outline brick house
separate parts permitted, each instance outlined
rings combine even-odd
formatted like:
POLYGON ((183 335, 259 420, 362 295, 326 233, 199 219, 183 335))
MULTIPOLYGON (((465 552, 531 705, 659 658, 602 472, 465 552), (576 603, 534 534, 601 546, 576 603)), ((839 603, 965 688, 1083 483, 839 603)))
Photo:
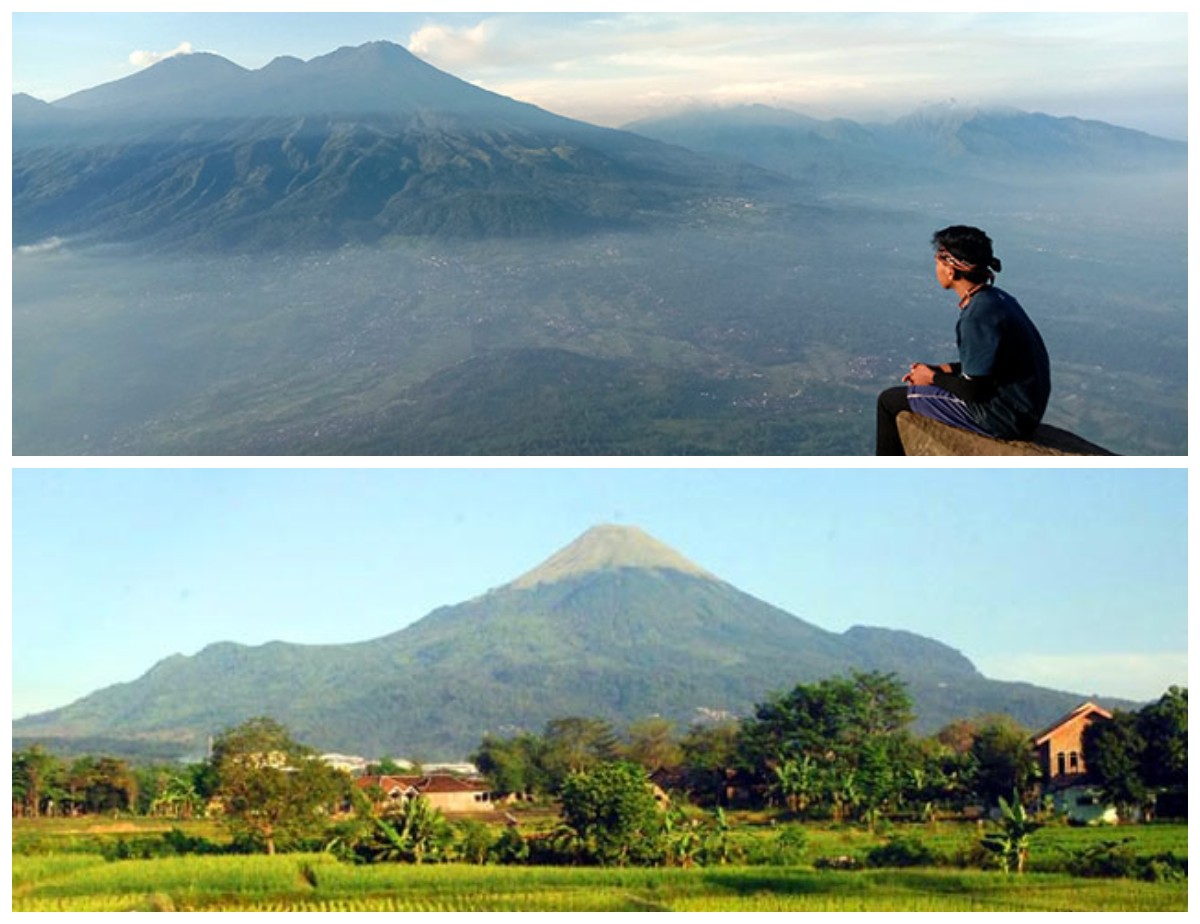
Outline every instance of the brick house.
POLYGON ((1043 730, 1033 736, 1032 741, 1042 773, 1042 792, 1054 798, 1055 811, 1065 813, 1071 821, 1090 823, 1116 822, 1115 809, 1104 802, 1089 779, 1083 753, 1083 732, 1096 719, 1112 719, 1110 712, 1091 702, 1085 702, 1043 730))
POLYGON ((495 807, 490 791, 485 783, 444 774, 431 774, 419 776, 363 776, 355 779, 355 786, 366 791, 379 790, 374 793, 378 805, 385 806, 399 806, 409 799, 418 796, 424 796, 432 807, 446 814, 462 814, 494 811, 495 807))

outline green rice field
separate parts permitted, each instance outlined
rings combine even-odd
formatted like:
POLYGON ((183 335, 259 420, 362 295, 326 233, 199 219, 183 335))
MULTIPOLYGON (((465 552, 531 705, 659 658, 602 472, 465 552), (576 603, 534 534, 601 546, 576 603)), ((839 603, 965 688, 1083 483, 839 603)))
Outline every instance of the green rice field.
POLYGON ((449 866, 349 866, 324 855, 185 857, 111 863, 97 856, 14 857, 12 911, 404 911, 408 912, 567 911, 1161 911, 1187 909, 1186 883, 1146 883, 1123 880, 1082 880, 1063 875, 1031 874, 1019 877, 988 872, 871 870, 850 873, 784 868, 656 869, 601 869, 449 866))
MULTIPOLYGON (((1186 857, 1187 828, 1181 825, 1102 831, 1066 828, 1041 832, 1033 870, 1024 876, 955 868, 820 870, 808 862, 783 866, 725 866, 702 868, 594 868, 384 864, 357 867, 325 854, 177 856, 142 860, 107 861, 95 847, 101 840, 119 835, 65 821, 14 824, 12 911, 404 911, 408 912, 565 911, 919 911, 1186 911, 1187 880, 1147 882, 1126 878, 1084 878, 1047 870, 1056 855, 1089 842, 1132 836, 1147 854, 1169 849, 1186 857), (1037 856, 1043 857, 1043 871, 1037 871, 1037 856)), ((859 851, 880 839, 855 829, 831 830, 812 827, 808 835, 810 856, 859 851)), ((928 841, 945 852, 971 839, 975 826, 949 826, 942 832, 928 832, 928 841)))

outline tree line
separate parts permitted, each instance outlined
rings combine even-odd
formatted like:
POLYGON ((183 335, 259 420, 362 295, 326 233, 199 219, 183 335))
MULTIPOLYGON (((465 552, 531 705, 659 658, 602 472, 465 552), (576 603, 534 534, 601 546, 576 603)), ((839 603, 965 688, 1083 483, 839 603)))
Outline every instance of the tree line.
MULTIPOLYGON (((1042 772, 1031 742, 1031 731, 1004 714, 956 720, 929 737, 912 733, 912 701, 903 683, 891 674, 864 672, 803 685, 759 703, 750 716, 739 721, 697 724, 678 735, 669 720, 652 717, 630 725, 622 734, 602 719, 577 717, 552 720, 541 734, 525 733, 505 738, 486 737, 472 759, 498 790, 550 798, 559 793, 568 774, 619 759, 637 764, 672 791, 685 793, 694 804, 714 806, 775 806, 805 817, 864 821, 869 827, 884 814, 929 818, 939 812, 958 812, 970 805, 995 807, 1001 797, 1029 802, 1039 793, 1042 772)), ((1186 691, 1173 687, 1160 699, 1136 713, 1115 712, 1111 722, 1095 722, 1084 742, 1084 759, 1105 797, 1119 804, 1144 803, 1161 791, 1186 785, 1186 691)))
MULTIPOLYGON (((956 721, 926 738, 912 733, 912 700, 895 675, 867 672, 802 685, 763 701, 742 721, 696 724, 679 735, 665 718, 647 718, 620 731, 604 719, 568 716, 548 722, 543 732, 484 738, 472 758, 495 792, 558 803, 573 853, 609 862, 636 840, 651 844, 650 827, 660 834, 674 825, 675 841, 717 852, 726 807, 772 807, 801 820, 821 818, 873 827, 883 817, 931 821, 969 806, 1034 806, 1041 774, 1028 731, 1004 715, 956 721), (673 804, 709 808, 713 821, 699 828, 683 814, 666 812, 653 800, 651 781, 670 793, 673 804), (633 840, 611 832, 640 831, 633 840)), ((133 813, 183 819, 209 813, 220 815, 242 848, 267 851, 328 835, 352 855, 414 852, 406 837, 445 829, 437 814, 413 799, 395 818, 381 819, 344 772, 333 769, 271 719, 257 717, 217 736, 209 759, 195 764, 135 767, 112 757, 82 757, 68 763, 36 745, 13 753, 13 815, 133 813), (362 817, 353 837, 334 829, 349 813, 362 817)), ((1094 722, 1084 737, 1084 759, 1105 797, 1127 809, 1166 791, 1186 793, 1186 689, 1173 688, 1138 712, 1115 712, 1112 719, 1094 722)), ((508 838, 513 852, 531 847, 508 838)), ((397 769, 386 763, 371 768, 377 772, 397 769)))

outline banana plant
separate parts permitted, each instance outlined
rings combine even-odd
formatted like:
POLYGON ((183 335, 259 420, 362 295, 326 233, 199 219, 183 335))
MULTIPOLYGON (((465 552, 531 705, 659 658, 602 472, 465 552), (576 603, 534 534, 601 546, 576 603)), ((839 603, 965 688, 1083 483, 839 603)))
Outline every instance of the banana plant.
POLYGON ((999 800, 1000 814, 998 830, 986 834, 980 842, 983 847, 994 854, 1001 868, 1006 874, 1014 869, 1019 875, 1024 873, 1028 862, 1031 835, 1045 825, 1027 812, 1015 789, 1011 803, 1000 796, 999 800))

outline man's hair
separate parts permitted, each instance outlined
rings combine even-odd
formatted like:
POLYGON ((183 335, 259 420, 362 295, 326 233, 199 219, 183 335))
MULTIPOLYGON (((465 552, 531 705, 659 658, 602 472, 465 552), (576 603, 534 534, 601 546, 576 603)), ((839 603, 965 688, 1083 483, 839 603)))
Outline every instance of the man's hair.
POLYGON ((990 278, 992 273, 1001 271, 1001 261, 994 256, 992 241, 984 231, 974 227, 960 225, 946 228, 934 233, 932 243, 936 250, 945 251, 958 260, 971 266, 971 270, 955 269, 955 273, 973 282, 985 282, 990 278))

